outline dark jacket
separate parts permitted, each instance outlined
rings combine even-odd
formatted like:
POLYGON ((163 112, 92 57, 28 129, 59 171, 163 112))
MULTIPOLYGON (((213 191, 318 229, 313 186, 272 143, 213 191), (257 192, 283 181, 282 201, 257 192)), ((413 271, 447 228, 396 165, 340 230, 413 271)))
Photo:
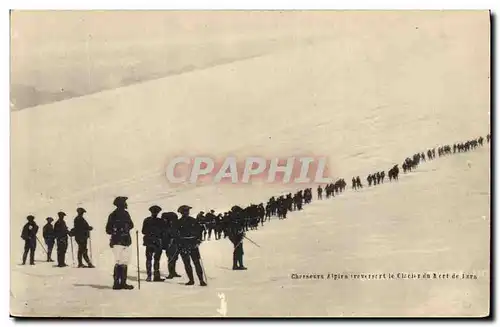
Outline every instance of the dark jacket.
POLYGON ((126 210, 122 209, 116 209, 108 216, 108 221, 106 225, 106 233, 111 236, 110 241, 110 246, 112 247, 116 245, 130 246, 132 242, 130 234, 130 230, 134 228, 134 225, 131 219, 130 215, 126 210))
POLYGON ((38 228, 37 224, 33 221, 25 224, 22 230, 21 237, 23 240, 28 241, 36 241, 36 235, 38 231, 39 227, 38 228))
POLYGON ((166 232, 166 228, 165 221, 160 218, 147 217, 144 220, 142 228, 143 240, 143 246, 157 247, 162 248, 162 244, 164 233, 166 232))
POLYGON ((88 223, 85 219, 85 218, 81 216, 77 216, 74 220, 74 227, 71 232, 77 242, 81 242, 86 240, 90 237, 90 233, 89 232, 93 229, 88 223))
POLYGON ((197 245, 201 243, 202 233, 203 228, 202 227, 197 220, 189 216, 185 216, 187 217, 182 217, 178 220, 177 227, 179 239, 179 244, 177 245, 181 248, 193 248, 197 246, 197 245))
POLYGON ((241 243, 245 234, 245 230, 244 221, 241 214, 232 213, 229 221, 228 224, 227 232, 229 240, 233 243, 234 247, 241 243))
POLYGON ((165 232, 163 235, 163 239, 162 243, 163 249, 176 251, 177 249, 177 245, 179 241, 178 220, 174 220, 176 221, 165 221, 165 232))
POLYGON ((59 240, 67 240, 69 233, 67 226, 65 221, 61 219, 58 219, 54 225, 54 231, 55 237, 59 240))
POLYGON ((43 238, 48 242, 52 242, 54 241, 56 236, 55 237, 54 227, 52 224, 48 223, 43 227, 43 238))

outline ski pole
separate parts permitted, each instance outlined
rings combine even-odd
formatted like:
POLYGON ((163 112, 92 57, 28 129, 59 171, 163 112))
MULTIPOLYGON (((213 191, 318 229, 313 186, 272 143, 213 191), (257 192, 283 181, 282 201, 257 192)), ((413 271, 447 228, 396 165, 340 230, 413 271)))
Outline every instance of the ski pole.
POLYGON ((42 248, 47 255, 48 255, 48 253, 43 245, 43 244, 37 236, 36 237, 36 238, 42 248))
POLYGON ((90 231, 89 233, 89 245, 90 257, 90 261, 93 262, 92 257, 92 245, 90 231))
POLYGON ((200 262, 203 274, 205 278, 205 282, 207 285, 208 287, 208 278, 206 274, 205 269, 203 263, 203 261, 200 254, 200 262))
POLYGON ((72 236, 70 236, 71 250, 72 258, 73 266, 75 266, 74 252, 73 247, 73 240, 72 236))
POLYGON ((260 248, 260 246, 252 240, 245 236, 243 236, 243 237, 255 245, 260 248))
POLYGON ((139 245, 138 230, 136 230, 136 237, 137 261, 137 274, 138 288, 140 291, 140 272, 139 255, 139 245))

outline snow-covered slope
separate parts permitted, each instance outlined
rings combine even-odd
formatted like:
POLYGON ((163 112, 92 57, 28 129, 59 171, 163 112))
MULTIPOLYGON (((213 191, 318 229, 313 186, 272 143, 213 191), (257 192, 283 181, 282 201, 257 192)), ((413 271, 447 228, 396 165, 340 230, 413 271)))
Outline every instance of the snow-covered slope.
MULTIPOLYGON (((27 315, 119 315, 172 316, 216 315, 219 304, 218 292, 226 293, 229 315, 376 315, 485 314, 487 306, 488 277, 471 282, 373 281, 360 282, 292 281, 290 273, 413 271, 488 270, 489 249, 489 147, 427 163, 397 184, 348 193, 334 200, 312 203, 303 213, 293 213, 287 221, 274 221, 251 235, 263 248, 244 245, 249 272, 228 272, 232 250, 229 241, 209 242, 201 246, 210 286, 204 289, 172 285, 145 284, 141 291, 117 292, 110 291, 112 256, 103 228, 114 196, 129 195, 129 210, 137 227, 148 213, 147 208, 155 203, 170 211, 187 202, 196 211, 209 209, 226 210, 232 205, 268 200, 269 196, 299 188, 292 185, 207 185, 200 187, 169 185, 164 176, 165 164, 170 156, 206 154, 216 157, 235 155, 287 156, 304 153, 329 157, 332 176, 347 178, 388 168, 416 152, 438 145, 486 135, 489 129, 489 48, 487 12, 473 15, 433 13, 427 16, 387 16, 391 24, 374 24, 374 19, 343 25, 350 37, 341 36, 240 61, 11 113, 12 214, 11 219, 12 313, 27 315), (77 205, 87 208, 88 221, 94 226, 92 244, 97 270, 57 269, 40 261, 36 267, 18 267, 23 245, 19 235, 27 214, 34 214, 39 225, 62 209, 68 213, 70 223, 77 205)), ((43 252, 38 248, 37 259, 43 259, 43 252)))

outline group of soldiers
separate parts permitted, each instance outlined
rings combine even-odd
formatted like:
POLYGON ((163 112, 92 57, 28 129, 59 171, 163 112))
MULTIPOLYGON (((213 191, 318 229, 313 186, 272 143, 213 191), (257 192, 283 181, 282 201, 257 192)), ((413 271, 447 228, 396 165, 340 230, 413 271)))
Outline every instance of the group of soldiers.
POLYGON ((372 174, 369 174, 367 178, 368 186, 377 185, 381 183, 384 183, 385 176, 385 172, 383 171, 372 174))
MULTIPOLYGON (((331 197, 334 197, 336 193, 337 195, 343 192, 346 188, 347 184, 344 179, 338 179, 335 183, 331 183, 326 185, 324 188, 325 194, 327 199, 331 197)), ((317 189, 318 197, 318 199, 322 199, 323 190, 320 185, 317 189)))
MULTIPOLYGON (((248 226, 245 218, 250 210, 260 211, 258 206, 249 206, 247 211, 238 206, 234 206, 227 213, 216 215, 212 209, 209 213, 200 212, 196 219, 190 216, 190 211, 192 207, 185 205, 180 206, 177 211, 181 215, 180 219, 175 212, 164 212, 160 215, 162 208, 157 205, 153 205, 149 209, 151 215, 145 218, 142 225, 143 243, 146 249, 146 270, 147 276, 146 281, 161 282, 165 280, 160 274, 160 260, 164 250, 167 258, 168 275, 166 279, 181 277, 176 271, 176 263, 180 254, 183 262, 186 274, 189 280, 186 285, 194 285, 194 277, 191 262, 192 261, 201 286, 207 286, 202 261, 198 246, 206 239, 207 224, 224 220, 224 238, 228 237, 234 246, 233 255, 233 270, 244 270, 248 269, 243 265, 243 239, 245 235, 245 230, 248 226)), ((216 239, 220 239, 222 230, 211 226, 210 230, 215 230, 216 239)))
POLYGON ((47 222, 42 229, 42 234, 46 248, 43 245, 37 235, 39 228, 35 221, 35 218, 32 214, 27 217, 28 222, 24 226, 22 230, 21 237, 24 241, 24 252, 22 258, 22 264, 25 265, 29 253, 29 261, 30 265, 35 265, 35 253, 37 242, 41 245, 47 256, 46 262, 53 262, 52 253, 55 244, 57 247, 57 267, 66 267, 66 254, 68 247, 68 237, 71 237, 71 245, 74 238, 78 246, 77 259, 78 257, 78 268, 94 268, 88 254, 88 242, 90 238, 90 232, 93 228, 89 225, 83 216, 86 211, 84 208, 77 208, 77 214, 74 220, 74 227, 69 231, 65 219, 66 213, 62 212, 57 212, 58 220, 52 225, 54 219, 51 217, 46 218, 47 222), (83 259, 87 263, 87 267, 83 263, 83 259))
MULTIPOLYGON (((142 226, 143 242, 145 249, 147 281, 156 282, 181 277, 176 270, 176 262, 181 255, 188 281, 185 285, 194 285, 192 261, 201 286, 207 286, 199 245, 206 240, 210 240, 213 233, 216 240, 220 240, 223 235, 233 243, 233 270, 247 270, 243 263, 243 241, 248 230, 256 229, 274 216, 286 220, 288 212, 303 210, 303 206, 312 202, 312 188, 307 188, 297 192, 270 198, 267 203, 251 204, 245 207, 233 206, 228 212, 216 213, 213 209, 206 213, 202 211, 194 218, 190 216, 191 206, 181 205, 176 212, 163 212, 160 206, 154 205, 149 208, 150 215, 144 219, 142 226), (160 262, 164 250, 167 258, 168 275, 163 279, 160 272, 160 262)), ((43 238, 47 247, 47 262, 53 262, 51 256, 54 245, 57 244, 57 267, 66 267, 65 258, 68 246, 68 237, 74 237, 78 246, 78 268, 94 267, 88 255, 88 245, 92 228, 83 216, 86 210, 78 207, 73 229, 69 230, 66 224, 64 211, 58 212, 59 219, 52 226, 53 218, 47 217, 47 223, 43 228, 43 238), (82 263, 86 260, 87 266, 82 263)), ((110 237, 110 244, 115 260, 113 275, 113 290, 133 289, 132 285, 127 284, 127 270, 129 259, 129 248, 132 243, 130 231, 134 228, 134 224, 127 210, 127 197, 119 196, 112 202, 116 208, 109 216, 106 226, 106 232, 110 237)), ((39 228, 33 215, 27 217, 28 222, 24 225, 21 236, 25 243, 22 262, 24 266, 29 253, 31 266, 35 264, 34 257, 37 241, 41 243, 37 236, 39 228)), ((481 138, 454 144, 453 147, 445 145, 438 148, 438 156, 459 152, 466 152, 484 144, 481 138)), ((327 199, 343 192, 346 187, 345 179, 338 179, 335 183, 327 184, 324 188, 327 199)), ((405 173, 417 167, 421 161, 426 161, 425 154, 421 152, 405 159, 402 166, 405 173)), ((383 183, 386 173, 382 171, 368 175, 367 180, 369 186, 383 183)), ((399 171, 397 164, 387 171, 390 181, 398 179, 399 171)), ((361 180, 359 176, 352 178, 352 189, 362 188, 361 180)), ((427 151, 429 161, 435 158, 435 148, 427 151)), ((318 185, 317 192, 318 199, 323 199, 323 188, 318 185)), ((488 144, 491 138, 489 133, 486 138, 488 144)))

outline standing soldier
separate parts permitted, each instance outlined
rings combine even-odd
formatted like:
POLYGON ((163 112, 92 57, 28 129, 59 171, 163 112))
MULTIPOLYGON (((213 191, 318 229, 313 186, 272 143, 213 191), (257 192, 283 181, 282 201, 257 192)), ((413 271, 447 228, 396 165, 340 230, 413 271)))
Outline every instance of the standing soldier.
POLYGON ((23 255, 22 259, 22 263, 24 266, 29 252, 30 255, 30 266, 35 264, 34 260, 35 250, 36 250, 37 238, 36 234, 37 234, 39 228, 37 224, 36 224, 34 220, 34 216, 30 215, 26 217, 28 221, 24 226, 22 230, 21 237, 25 242, 23 255))
POLYGON ((322 190, 321 185, 319 185, 317 189, 317 191, 318 199, 321 200, 322 198, 323 188, 322 190))
POLYGON ((47 262, 53 262, 51 256, 55 241, 55 239, 54 226, 51 224, 54 219, 52 217, 48 217, 47 219, 46 217, 47 223, 43 228, 43 236, 45 243, 47 246, 47 262))
POLYGON ((87 211, 83 208, 77 208, 77 215, 74 220, 74 227, 71 231, 71 235, 75 237, 75 240, 78 246, 77 258, 78 260, 78 268, 86 268, 82 261, 83 258, 86 262, 89 268, 94 268, 94 267, 89 258, 88 253, 88 249, 87 244, 90 237, 90 232, 93 228, 88 224, 83 215, 87 211))
POLYGON ((216 219, 215 212, 214 210, 210 210, 210 212, 205 215, 206 227, 208 230, 208 240, 212 239, 211 238, 212 232, 214 232, 215 228, 216 219))
POLYGON ((245 234, 244 227, 242 223, 243 219, 242 215, 243 211, 240 206, 233 206, 231 209, 231 223, 229 229, 229 240, 233 243, 234 247, 233 254, 233 270, 246 270, 247 268, 243 266, 243 253, 244 255, 243 246, 243 239, 245 234))
POLYGON ((179 255, 178 242, 178 217, 176 213, 172 212, 168 212, 162 214, 161 218, 165 221, 165 232, 163 236, 163 240, 162 244, 164 249, 166 250, 167 260, 168 260, 167 265, 169 274, 165 279, 170 279, 178 277, 182 277, 176 272, 176 263, 178 259, 179 255))
POLYGON ((163 249, 162 243, 166 227, 163 220, 157 216, 161 212, 162 208, 156 205, 152 205, 149 209, 152 215, 144 219, 142 228, 143 240, 143 244, 146 248, 146 265, 147 277, 146 281, 151 282, 151 277, 152 261, 154 256, 154 272, 153 281, 158 282, 164 281, 160 274, 160 261, 163 249))
POLYGON ((106 232, 110 237, 110 245, 115 258, 113 290, 125 289, 128 290, 135 288, 131 285, 126 284, 127 278, 127 268, 129 256, 129 248, 132 242, 130 234, 130 230, 133 229, 134 225, 127 210, 127 205, 126 201, 129 197, 118 196, 113 203, 117 208, 109 215, 106 227, 106 232))
POLYGON ((65 256, 67 251, 68 245, 68 237, 69 233, 64 217, 67 215, 63 212, 58 212, 58 216, 59 218, 56 222, 54 226, 54 233, 56 238, 57 248, 57 257, 58 267, 66 267, 67 265, 65 262, 65 256))
POLYGON ((182 215, 178 222, 179 242, 179 249, 189 281, 184 285, 194 285, 194 281, 193 272, 190 258, 193 261, 198 278, 200 282, 200 286, 205 286, 207 285, 203 277, 203 270, 201 264, 201 256, 199 250, 199 244, 201 244, 201 234, 202 232, 200 224, 193 218, 189 216, 191 206, 183 205, 178 208, 178 212, 182 215))

